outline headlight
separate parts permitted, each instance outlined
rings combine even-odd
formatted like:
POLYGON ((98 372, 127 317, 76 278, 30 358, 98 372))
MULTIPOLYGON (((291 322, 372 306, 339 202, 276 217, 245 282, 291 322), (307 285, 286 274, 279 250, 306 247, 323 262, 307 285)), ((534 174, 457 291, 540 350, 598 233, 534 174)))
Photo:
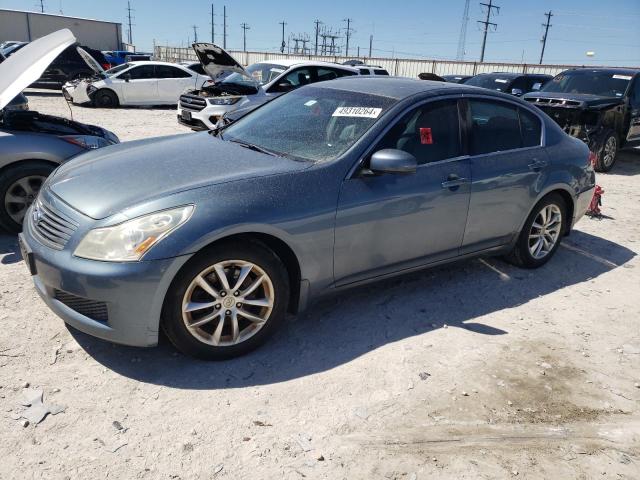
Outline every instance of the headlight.
POLYGON ((240 101, 241 97, 213 97, 215 98, 210 98, 209 97, 208 102, 213 105, 232 105, 240 101))
POLYGON ((112 144, 104 138, 95 136, 86 135, 79 135, 77 136, 64 136, 60 137, 60 139, 81 147, 88 150, 96 149, 101 148, 112 144))
POLYGON ((81 241, 74 253, 75 256, 94 260, 120 262, 131 262, 140 260, 152 247, 186 222, 191 216, 194 209, 194 205, 190 205, 169 210, 161 211, 130 220, 115 226, 90 230, 81 241))

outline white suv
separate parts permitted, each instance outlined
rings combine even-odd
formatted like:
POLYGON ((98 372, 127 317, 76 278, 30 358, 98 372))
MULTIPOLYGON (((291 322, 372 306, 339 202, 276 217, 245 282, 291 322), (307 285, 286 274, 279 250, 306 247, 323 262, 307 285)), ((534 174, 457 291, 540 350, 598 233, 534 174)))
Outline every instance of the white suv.
POLYGON ((287 92, 304 85, 346 76, 352 76, 360 74, 357 68, 325 62, 315 62, 296 60, 285 60, 258 62, 245 69, 223 49, 211 43, 200 43, 193 46, 206 74, 213 80, 204 84, 202 88, 185 92, 180 97, 177 115, 178 122, 195 130, 208 130, 214 128, 222 116, 236 109, 257 106, 287 92))

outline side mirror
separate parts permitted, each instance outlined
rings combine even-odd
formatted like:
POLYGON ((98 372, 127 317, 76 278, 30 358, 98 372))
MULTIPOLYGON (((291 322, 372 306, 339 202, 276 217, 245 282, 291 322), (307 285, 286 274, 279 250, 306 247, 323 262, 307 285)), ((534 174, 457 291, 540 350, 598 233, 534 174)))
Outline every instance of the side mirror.
POLYGON ((415 173, 417 168, 417 159, 411 154, 402 150, 392 149, 384 149, 374 153, 370 159, 369 170, 374 173, 407 174, 415 173))
POLYGON ((516 88, 515 88, 511 90, 511 94, 517 96, 522 96, 524 93, 524 91, 520 89, 516 88))
POLYGON ((542 83, 538 82, 532 85, 532 90, 535 91, 539 91, 542 87, 542 83))
POLYGON ((122 76, 122 77, 124 81, 128 83, 131 79, 131 75, 128 73, 127 73, 122 76))
POLYGON ((287 92, 293 89, 294 89, 294 85, 289 82, 285 81, 284 82, 278 83, 276 86, 275 91, 278 92, 287 92))

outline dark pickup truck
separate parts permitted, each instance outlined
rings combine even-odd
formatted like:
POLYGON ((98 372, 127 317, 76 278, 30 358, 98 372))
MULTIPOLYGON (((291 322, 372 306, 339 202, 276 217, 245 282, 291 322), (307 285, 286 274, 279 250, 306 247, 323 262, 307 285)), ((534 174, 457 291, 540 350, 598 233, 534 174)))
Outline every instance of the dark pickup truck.
POLYGON ((524 98, 538 107, 558 123, 567 133, 584 141, 596 156, 596 171, 607 172, 614 166, 619 149, 623 147, 631 147, 640 145, 640 70, 617 68, 582 68, 565 71, 559 74, 539 91, 526 94, 524 98))

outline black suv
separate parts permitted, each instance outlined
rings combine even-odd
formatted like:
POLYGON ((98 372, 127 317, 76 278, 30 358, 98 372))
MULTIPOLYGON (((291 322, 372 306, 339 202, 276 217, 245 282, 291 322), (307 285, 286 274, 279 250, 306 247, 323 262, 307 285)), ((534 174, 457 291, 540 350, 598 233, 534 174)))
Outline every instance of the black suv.
POLYGON ((525 74, 505 72, 495 72, 493 73, 485 73, 476 75, 464 82, 467 85, 475 86, 489 89, 511 94, 517 96, 521 96, 529 92, 540 89, 553 78, 551 75, 539 74, 525 74))
MULTIPOLYGON (((31 87, 40 88, 59 89, 68 81, 94 76, 96 73, 81 56, 77 51, 78 45, 67 47, 51 64, 37 81, 31 87)), ((81 48, 97 61, 104 70, 112 68, 102 53, 102 52, 83 46, 81 48)))
POLYGON ((566 71, 559 74, 540 91, 526 95, 525 100, 534 104, 556 121, 567 133, 584 141, 596 156, 596 170, 602 172, 610 171, 616 160, 618 150, 624 146, 640 146, 640 70, 616 68, 581 68, 566 71))

